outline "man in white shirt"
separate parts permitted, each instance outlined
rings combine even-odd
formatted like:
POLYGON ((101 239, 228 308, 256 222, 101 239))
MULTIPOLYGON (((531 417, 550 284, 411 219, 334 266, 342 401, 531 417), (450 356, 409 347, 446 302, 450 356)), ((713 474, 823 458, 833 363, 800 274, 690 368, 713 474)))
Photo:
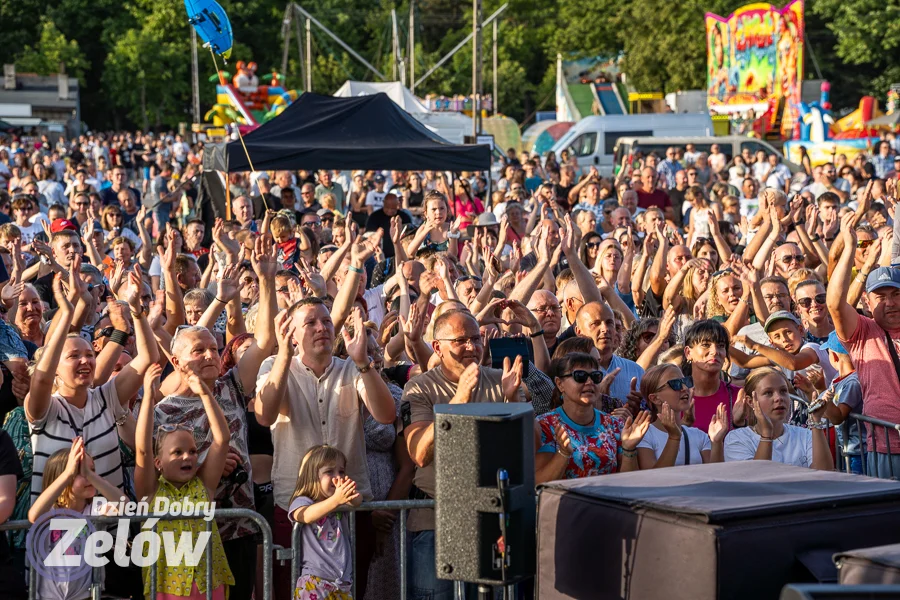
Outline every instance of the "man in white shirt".
POLYGON ((715 174, 724 170, 728 161, 727 156, 721 152, 720 146, 717 144, 713 144, 710 150, 710 154, 708 158, 709 165, 715 174))
POLYGON ((790 170, 785 165, 780 162, 780 157, 774 153, 767 156, 768 169, 765 182, 766 187, 770 187, 783 190, 786 194, 789 190, 788 186, 792 176, 790 170))
POLYGON ((832 192, 838 195, 842 202, 846 202, 849 198, 850 186, 846 180, 837 177, 837 171, 835 165, 830 162, 821 167, 816 167, 816 169, 821 169, 821 174, 813 184, 809 186, 809 190, 817 200, 824 192, 832 192))
POLYGON ((685 167, 691 165, 695 163, 700 154, 700 153, 696 151, 695 145, 693 143, 689 143, 685 145, 685 150, 683 155, 685 167))
POLYGON ((370 214, 375 211, 383 208, 384 197, 388 194, 385 190, 385 177, 379 173, 374 176, 375 189, 368 192, 366 196, 365 203, 366 211, 370 214))

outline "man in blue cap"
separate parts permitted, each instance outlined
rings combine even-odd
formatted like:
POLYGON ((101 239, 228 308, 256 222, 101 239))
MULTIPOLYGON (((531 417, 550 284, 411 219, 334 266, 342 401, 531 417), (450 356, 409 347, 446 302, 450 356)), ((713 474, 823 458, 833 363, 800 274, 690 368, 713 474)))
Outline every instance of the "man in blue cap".
MULTIPOLYGON (((828 286, 826 303, 835 325, 837 336, 847 351, 856 369, 864 399, 864 414, 893 423, 900 423, 900 352, 897 347, 900 340, 900 270, 890 267, 879 267, 870 272, 857 275, 861 283, 865 278, 865 297, 872 317, 862 316, 846 301, 857 242, 855 229, 856 215, 848 212, 841 220, 841 231, 845 245, 828 286)), ((884 478, 900 475, 900 437, 895 433, 890 435, 890 455, 882 429, 877 437, 877 444, 873 444, 871 432, 874 428, 869 428, 867 474, 884 478)))
MULTIPOLYGON (((826 406, 825 417, 834 425, 841 425, 851 413, 859 414, 863 413, 863 397, 860 382, 849 354, 838 338, 836 332, 832 332, 820 349, 827 351, 830 363, 839 373, 829 389, 832 394, 826 406)), ((862 474, 862 461, 860 450, 859 425, 855 419, 851 419, 848 428, 837 428, 837 434, 847 466, 852 473, 862 474)))

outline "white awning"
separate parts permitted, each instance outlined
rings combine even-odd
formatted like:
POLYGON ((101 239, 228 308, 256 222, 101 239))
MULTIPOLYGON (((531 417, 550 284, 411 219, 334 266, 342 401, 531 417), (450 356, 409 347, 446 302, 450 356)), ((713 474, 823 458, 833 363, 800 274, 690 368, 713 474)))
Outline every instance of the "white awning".
POLYGON ((34 117, 0 117, 4 122, 10 125, 22 127, 27 126, 38 126, 42 124, 42 119, 34 117))

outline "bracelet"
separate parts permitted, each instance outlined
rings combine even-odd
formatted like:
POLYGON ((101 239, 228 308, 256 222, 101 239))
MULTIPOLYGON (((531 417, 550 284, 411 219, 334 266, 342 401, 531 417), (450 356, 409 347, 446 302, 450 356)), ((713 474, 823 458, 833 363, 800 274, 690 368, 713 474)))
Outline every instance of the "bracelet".
POLYGON ((557 452, 557 453, 562 456, 566 459, 571 459, 574 453, 566 454, 563 452, 558 447, 557 452))
POLYGON ((224 304, 228 304, 229 303, 225 301, 220 299, 216 296, 215 298, 214 296, 214 300, 220 303, 224 304))
POLYGON ((445 235, 450 239, 459 239, 461 236, 461 232, 457 232, 456 234, 450 233, 449 232, 445 235))
POLYGON ((363 269, 358 268, 351 265, 351 266, 348 267, 348 271, 360 274, 364 273, 363 269))
POLYGON ((129 308, 131 314, 133 318, 138 319, 145 315, 144 314, 143 306, 139 312, 135 312, 135 311, 129 308))
POLYGON ((114 330, 109 337, 109 341, 117 344, 124 347, 128 337, 128 333, 123 331, 118 330, 114 330))
POLYGON ((357 367, 360 373, 364 374, 370 371, 373 367, 374 362, 370 361, 365 367, 357 367))
POLYGON ((740 297, 740 301, 743 302, 749 306, 752 306, 751 301, 752 300, 747 299, 742 297, 741 299, 740 297))
POLYGON ((806 220, 804 219, 800 220, 795 220, 794 223, 795 225, 800 226, 804 225, 806 224, 806 220))
POLYGON ((827 237, 827 236, 823 239, 827 242, 832 242, 836 239, 836 235, 835 237, 827 237))
POLYGON ((675 441, 679 443, 679 445, 681 441, 681 437, 676 438, 674 437, 669 436, 668 439, 670 441, 675 441))
POLYGON ((534 339, 544 335, 544 329, 540 329, 540 330, 535 332, 529 335, 533 339, 534 339))
POLYGON ((823 430, 829 428, 829 422, 826 420, 816 421, 808 420, 807 425, 809 429, 816 429, 823 430))
POLYGON ((810 241, 812 242, 816 242, 820 240, 821 238, 822 237, 818 234, 813 235, 815 236, 810 237, 810 241))
POLYGON ((622 449, 622 453, 623 457, 628 458, 633 458, 637 456, 637 450, 626 450, 623 446, 622 449))
POLYGON ((763 437, 760 438, 760 443, 765 442, 771 443, 773 442, 773 438, 763 437))

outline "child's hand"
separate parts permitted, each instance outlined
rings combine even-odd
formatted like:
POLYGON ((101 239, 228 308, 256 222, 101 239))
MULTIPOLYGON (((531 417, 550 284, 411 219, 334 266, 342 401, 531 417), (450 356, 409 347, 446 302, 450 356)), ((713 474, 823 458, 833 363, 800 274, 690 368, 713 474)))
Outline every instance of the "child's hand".
POLYGON ((155 403, 160 387, 160 377, 162 372, 162 368, 159 364, 155 363, 150 365, 144 375, 143 383, 144 389, 144 398, 152 401, 155 403))
POLYGON ((84 455, 84 441, 82 437, 77 437, 74 441, 70 451, 66 467, 66 475, 71 478, 78 474, 79 474, 84 455))
POLYGON ((198 395, 213 395, 206 383, 194 372, 191 372, 186 376, 187 382, 192 392, 198 395))
POLYGON ((344 478, 335 478, 334 482, 336 486, 334 497, 339 505, 344 504, 348 504, 357 498, 359 494, 356 490, 356 483, 351 479, 346 477, 344 478))

